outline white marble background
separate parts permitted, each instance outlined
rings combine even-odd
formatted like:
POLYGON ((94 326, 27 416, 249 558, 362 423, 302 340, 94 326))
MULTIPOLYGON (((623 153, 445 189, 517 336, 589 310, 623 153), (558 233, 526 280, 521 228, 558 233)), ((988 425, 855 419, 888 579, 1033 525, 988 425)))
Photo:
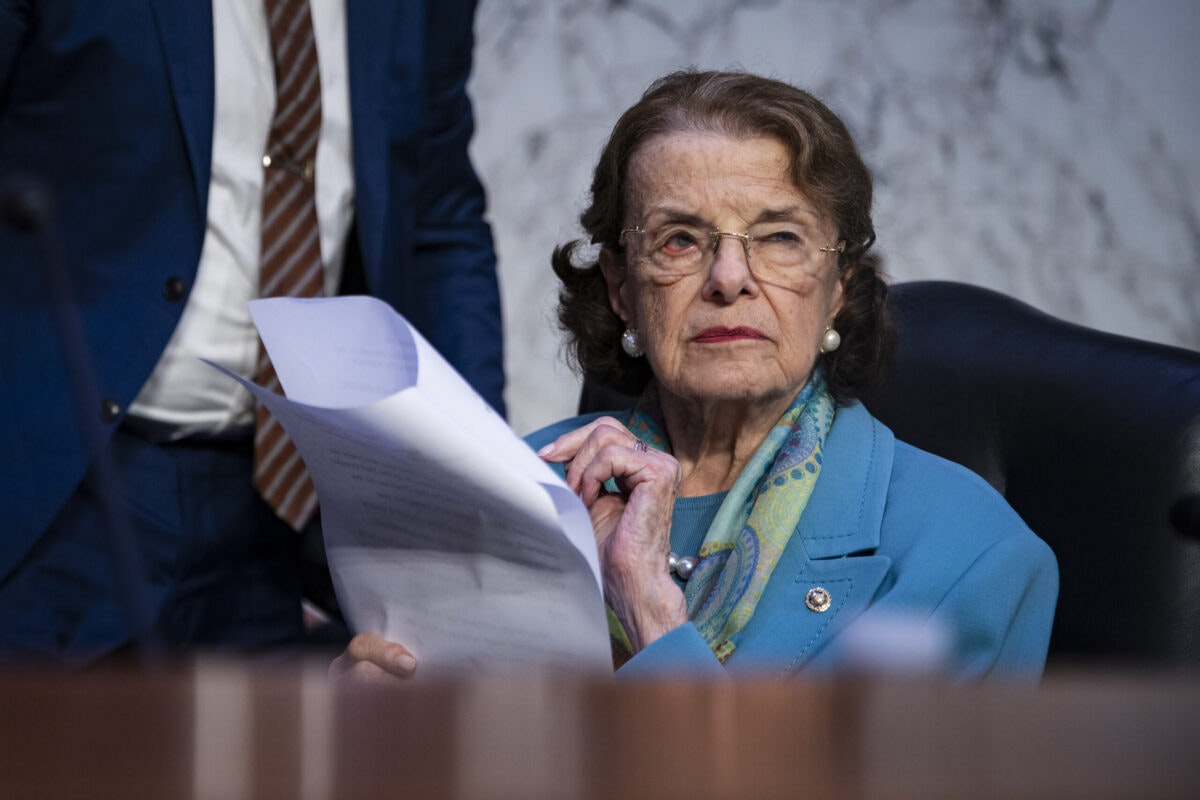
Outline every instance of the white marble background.
POLYGON ((847 121, 876 177, 878 246, 893 281, 944 277, 997 288, 1065 318, 1114 332, 1200 349, 1200 71, 1200 4, 1191 0, 481 0, 476 21, 476 66, 471 86, 479 126, 472 154, 488 188, 504 301, 510 422, 522 434, 574 412, 579 383, 566 366, 553 316, 555 285, 548 258, 554 244, 576 237, 592 166, 611 124, 655 76, 680 67, 742 68, 787 80, 815 92, 847 121))

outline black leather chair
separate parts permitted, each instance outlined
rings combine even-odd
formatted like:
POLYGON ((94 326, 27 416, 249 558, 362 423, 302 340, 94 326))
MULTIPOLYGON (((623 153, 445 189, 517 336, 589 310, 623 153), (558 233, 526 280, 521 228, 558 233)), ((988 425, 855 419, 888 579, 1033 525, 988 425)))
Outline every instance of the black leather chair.
MULTIPOLYGON (((1097 664, 1200 668, 1200 353, 1119 336, 1062 321, 1003 294, 958 282, 924 281, 892 285, 889 301, 899 330, 896 364, 887 385, 862 400, 902 440, 970 467, 997 488, 1024 519, 1056 552, 1060 570, 1060 594, 1048 665, 1097 664)), ((621 397, 585 385, 581 410, 621 407, 621 397)))
POLYGON ((863 402, 901 439, 965 465, 987 479, 1054 550, 1060 567, 1060 594, 1051 643, 1051 663, 1108 661, 1200 667, 1200 406, 1200 353, 1109 334, 1060 320, 998 292, 955 282, 927 281, 893 285, 889 300, 898 328, 897 362, 888 384, 863 402))

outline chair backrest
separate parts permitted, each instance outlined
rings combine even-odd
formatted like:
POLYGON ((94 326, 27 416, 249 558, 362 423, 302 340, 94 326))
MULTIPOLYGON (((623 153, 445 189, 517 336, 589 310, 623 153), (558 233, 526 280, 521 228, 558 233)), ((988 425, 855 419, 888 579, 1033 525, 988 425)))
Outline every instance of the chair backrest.
POLYGON ((1060 595, 1051 642, 1050 663, 1117 661, 1153 665, 1200 665, 1200 353, 1110 334, 1060 320, 1003 294, 957 282, 923 281, 893 285, 889 301, 899 329, 896 365, 887 385, 863 401, 902 440, 968 466, 989 481, 1056 553, 1060 570, 1060 595))
MULTIPOLYGON (((903 441, 968 466, 995 486, 1035 532, 1053 548, 1059 561, 1061 589, 1050 649, 1050 665, 1111 663, 1200 667, 1200 353, 1109 334, 1060 320, 999 292, 954 282, 922 281, 892 285, 889 300, 899 330, 896 364, 887 385, 862 400, 903 441)), ((631 399, 585 382, 580 412, 627 407, 631 399)))

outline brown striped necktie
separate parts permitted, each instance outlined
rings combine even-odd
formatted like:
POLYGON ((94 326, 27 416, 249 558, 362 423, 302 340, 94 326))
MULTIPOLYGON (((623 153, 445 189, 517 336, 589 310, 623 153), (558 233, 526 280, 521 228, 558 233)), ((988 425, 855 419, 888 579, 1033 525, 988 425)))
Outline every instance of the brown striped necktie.
MULTIPOLYGON (((317 57, 308 0, 264 0, 275 72, 276 104, 263 162, 264 173, 260 270, 260 296, 314 297, 322 293, 324 274, 321 257, 314 187, 316 151, 321 122, 320 85, 317 57)), ((282 519, 299 531, 310 518, 318 505, 314 488, 296 449, 273 416, 260 403, 256 415, 254 486, 282 519)), ((282 392, 276 373, 260 343, 256 382, 275 392, 282 392)))

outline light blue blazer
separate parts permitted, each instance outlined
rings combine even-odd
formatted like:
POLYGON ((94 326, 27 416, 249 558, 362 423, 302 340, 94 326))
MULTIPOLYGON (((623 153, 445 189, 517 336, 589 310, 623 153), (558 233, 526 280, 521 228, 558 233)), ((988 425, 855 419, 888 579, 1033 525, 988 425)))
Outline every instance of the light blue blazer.
MULTIPOLYGON (((621 667, 620 677, 690 674, 751 673, 779 675, 836 673, 862 664, 863 631, 887 631, 888 622, 921 623, 930 640, 949 643, 942 666, 953 676, 971 678, 997 675, 1036 678, 1044 666, 1058 590, 1055 556, 990 485, 968 469, 896 440, 890 431, 857 402, 839 406, 825 445, 823 469, 805 511, 734 651, 723 667, 691 622, 654 642, 621 667), (815 588, 825 589, 831 601, 825 610, 812 610, 805 598, 815 588)), ((599 415, 590 415, 557 423, 527 437, 535 449, 599 415)), ((890 646, 885 635, 877 638, 882 657, 890 646)))

